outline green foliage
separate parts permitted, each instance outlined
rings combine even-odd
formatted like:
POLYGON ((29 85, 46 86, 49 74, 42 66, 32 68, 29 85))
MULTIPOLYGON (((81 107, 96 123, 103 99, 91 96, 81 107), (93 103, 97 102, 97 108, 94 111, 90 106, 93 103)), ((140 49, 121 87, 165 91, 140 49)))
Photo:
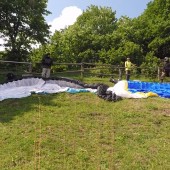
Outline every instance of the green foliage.
POLYGON ((157 74, 157 72, 160 61, 157 57, 154 56, 153 51, 152 53, 148 53, 145 59, 145 62, 142 63, 141 68, 142 74, 144 74, 148 77, 152 77, 151 78, 155 77, 155 74, 157 74))
MULTIPOLYGON (((89 70, 89 74, 90 73, 95 76, 100 77, 105 77, 105 75, 110 74, 111 74, 111 70, 110 66, 101 66, 100 65, 96 66, 91 68, 93 69, 89 70)), ((100 64, 102 63, 98 63, 96 64, 100 64)), ((107 75, 106 77, 108 77, 107 75)))
MULTIPOLYGON (((153 58, 153 63, 155 63, 155 57, 158 59, 162 59, 170 54, 170 17, 169 12, 170 2, 167 0, 164 1, 160 0, 154 0, 149 3, 146 10, 142 13, 139 17, 132 19, 126 16, 122 16, 122 17, 118 19, 115 16, 116 12, 108 7, 100 7, 92 5, 85 10, 82 15, 78 17, 76 22, 72 25, 60 31, 56 31, 52 37, 48 46, 48 48, 46 44, 47 49, 53 56, 56 62, 60 63, 64 62, 73 63, 89 62, 96 63, 104 63, 116 65, 122 65, 127 57, 130 57, 132 62, 138 66, 143 65, 149 66, 151 62, 148 58, 149 55, 152 61, 153 58)), ((35 54, 35 58, 39 58, 39 54, 35 54)), ((147 73, 144 71, 147 75, 150 75, 150 71, 147 73)), ((41 48, 40 49, 40 53, 42 53, 41 48)))
POLYGON ((4 55, 5 55, 5 51, 0 51, 0 60, 2 60, 4 55))
POLYGON ((100 60, 99 52, 104 49, 108 49, 109 47, 110 40, 109 35, 115 29, 116 25, 116 23, 115 12, 112 12, 111 8, 103 7, 99 7, 91 5, 82 15, 78 17, 77 22, 73 25, 69 27, 61 32, 56 32, 52 38, 52 43, 54 43, 56 48, 55 53, 59 55, 57 58, 63 54, 63 58, 67 61, 74 62, 83 62, 81 61, 87 62, 98 61, 100 60))
POLYGON ((153 0, 155 1, 151 1, 148 5, 148 7, 144 12, 139 18, 137 22, 140 26, 140 22, 146 24, 143 24, 143 28, 141 34, 142 32, 144 33, 140 35, 144 37, 142 38, 145 42, 145 47, 147 51, 146 53, 149 51, 151 51, 155 53, 153 54, 159 58, 164 58, 164 57, 169 55, 170 51, 170 17, 169 13, 170 1, 168 0, 163 1, 161 0, 153 0))
POLYGON ((7 51, 7 55, 5 57, 6 59, 18 61, 28 61, 28 55, 32 49, 31 45, 33 44, 40 43, 44 43, 47 41, 47 37, 49 33, 49 27, 45 20, 44 16, 49 14, 49 11, 46 10, 47 4, 47 0, 33 1, 35 2, 29 1, 29 2, 21 0, 1 0, 0 3, 0 8, 1 14, 0 21, 1 23, 0 28, 1 34, 1 38, 5 38, 6 41, 5 46, 7 51))

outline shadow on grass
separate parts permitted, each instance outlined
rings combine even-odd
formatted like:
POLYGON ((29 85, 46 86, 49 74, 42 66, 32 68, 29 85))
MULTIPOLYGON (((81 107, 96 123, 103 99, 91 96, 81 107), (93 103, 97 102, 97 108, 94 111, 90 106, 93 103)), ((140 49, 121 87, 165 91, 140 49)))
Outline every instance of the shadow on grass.
MULTIPOLYGON (((61 96, 62 96, 61 92, 60 94, 32 94, 31 96, 23 98, 17 99, 6 99, 2 101, 0 101, 0 122, 4 123, 12 121, 16 116, 23 115, 29 112, 37 112, 38 108, 40 104, 45 107, 45 106, 56 106, 56 103, 52 101, 52 100, 58 96, 60 96, 58 102, 58 107, 60 107, 59 105, 61 104, 62 100, 61 96)), ((81 82, 86 82, 87 80, 87 83, 102 81, 101 79, 97 80, 95 79, 90 81, 87 79, 83 79, 85 80, 81 82)), ((76 80, 76 78, 73 79, 76 80)), ((47 108, 43 108, 45 109, 47 108)), ((78 78, 77 79, 78 81, 78 78)))
POLYGON ((40 95, 38 94, 34 94, 28 97, 17 99, 6 99, 0 102, 0 122, 2 123, 6 123, 12 121, 17 116, 23 116, 23 115, 28 113, 29 112, 38 112, 39 110, 39 105, 43 106, 41 107, 50 106, 54 106, 52 99, 58 95, 60 94, 44 94, 40 95))

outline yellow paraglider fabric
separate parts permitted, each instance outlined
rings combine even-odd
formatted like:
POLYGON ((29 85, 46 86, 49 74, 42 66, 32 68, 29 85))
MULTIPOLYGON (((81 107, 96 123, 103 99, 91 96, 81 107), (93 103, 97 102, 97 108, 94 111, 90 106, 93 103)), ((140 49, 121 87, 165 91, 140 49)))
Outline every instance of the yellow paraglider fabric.
POLYGON ((137 92, 131 93, 133 92, 129 91, 128 81, 124 80, 121 80, 123 81, 119 81, 117 84, 116 83, 114 87, 107 89, 113 91, 115 94, 121 97, 126 98, 145 98, 152 97, 156 97, 159 95, 153 92, 146 92, 148 93, 142 92, 137 92))

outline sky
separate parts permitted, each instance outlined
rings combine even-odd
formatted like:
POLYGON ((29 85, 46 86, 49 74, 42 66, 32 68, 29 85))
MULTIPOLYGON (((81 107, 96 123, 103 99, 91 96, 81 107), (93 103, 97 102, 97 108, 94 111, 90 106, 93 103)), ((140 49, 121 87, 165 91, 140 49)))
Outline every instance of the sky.
POLYGON ((64 28, 67 26, 71 25, 75 22, 77 17, 82 14, 82 12, 86 10, 90 5, 94 5, 104 7, 111 7, 112 11, 116 11, 116 18, 120 18, 121 16, 125 16, 125 15, 131 18, 133 18, 137 17, 142 14, 147 7, 147 4, 152 0, 59 0, 61 1, 55 0, 48 0, 48 4, 47 9, 53 14, 51 14, 46 17, 45 17, 47 22, 51 25, 51 32, 54 34, 55 30, 59 30, 64 28))
MULTIPOLYGON (((51 25, 50 31, 53 33, 57 30, 63 29, 68 26, 74 24, 76 21, 77 17, 81 15, 83 11, 85 11, 90 5, 94 5, 104 7, 111 7, 113 11, 116 11, 116 18, 120 18, 121 16, 125 16, 125 15, 131 18, 133 18, 137 17, 142 14, 147 7, 147 5, 151 0, 48 0, 47 9, 49 11, 52 13, 45 17, 47 23, 51 25)), ((1 38, 0 40, 0 44, 3 44, 3 40, 1 38)), ((4 50, 4 49, 1 45, 0 47, 0 51, 4 50)))

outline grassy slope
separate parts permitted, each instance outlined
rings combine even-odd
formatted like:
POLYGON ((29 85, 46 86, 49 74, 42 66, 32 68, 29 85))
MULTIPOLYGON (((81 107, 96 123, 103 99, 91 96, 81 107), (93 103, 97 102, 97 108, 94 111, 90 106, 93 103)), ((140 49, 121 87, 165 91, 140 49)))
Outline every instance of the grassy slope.
MULTIPOLYGON (((108 102, 98 98, 95 94, 87 93, 72 94, 64 93, 59 94, 45 95, 33 95, 29 97, 20 99, 10 99, 0 102, 0 127, 1 131, 0 136, 0 169, 4 170, 9 169, 14 170, 18 170, 22 169, 27 170, 39 169, 60 170, 90 170, 99 169, 103 170, 108 169, 110 170, 115 169, 126 170, 137 169, 152 169, 156 170, 165 169, 170 169, 170 163, 169 159, 170 147, 169 148, 170 140, 170 100, 157 97, 145 99, 124 99, 118 102, 108 102)), ((94 83, 102 80, 93 79, 94 83)), ((88 79, 85 81, 89 82, 92 80, 88 79)))
POLYGON ((170 149, 169 145, 170 141, 170 123, 169 119, 170 101, 167 99, 158 98, 138 99, 127 99, 114 103, 105 101, 99 98, 95 94, 87 93, 74 94, 61 93, 63 94, 43 95, 35 95, 26 98, 5 100, 0 103, 0 127, 1 131, 0 136, 0 163, 1 169, 41 169, 48 169, 52 170, 61 169, 76 170, 83 169, 162 169, 170 169, 169 155, 170 149))

